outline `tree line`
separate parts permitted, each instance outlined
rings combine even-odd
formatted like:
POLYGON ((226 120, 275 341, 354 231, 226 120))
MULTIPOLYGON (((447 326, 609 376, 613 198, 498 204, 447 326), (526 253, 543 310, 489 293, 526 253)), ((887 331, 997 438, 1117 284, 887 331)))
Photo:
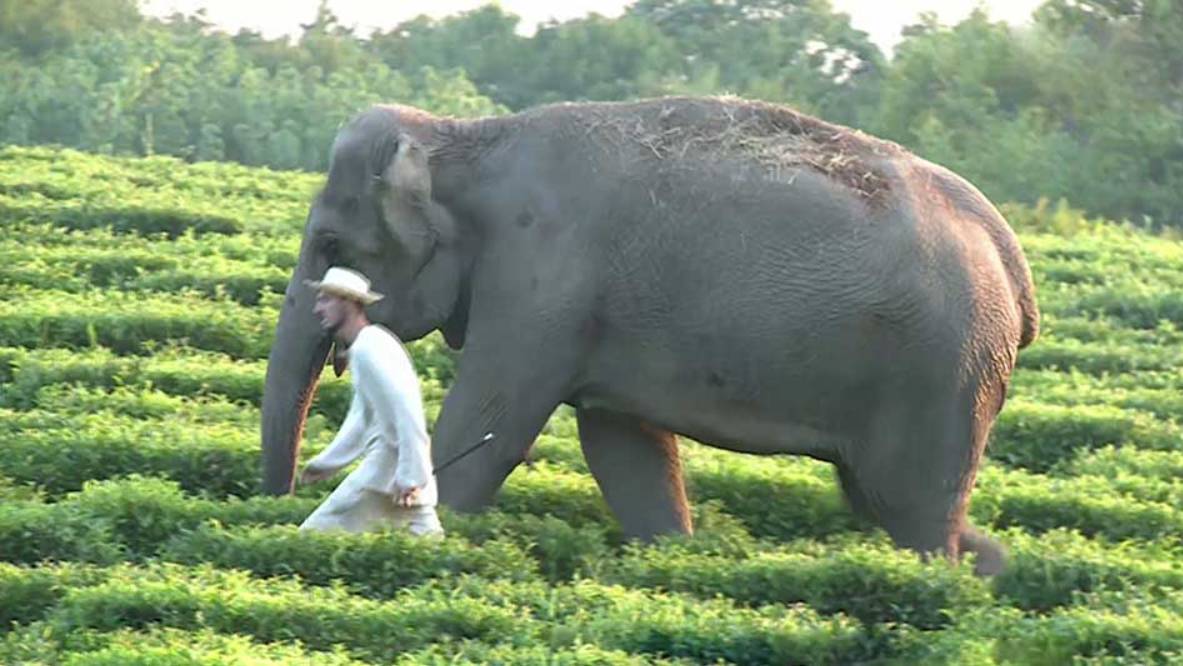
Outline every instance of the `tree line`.
POLYGON ((395 101, 458 117, 505 113, 556 100, 622 100, 670 94, 732 94, 790 104, 803 111, 888 138, 966 176, 996 201, 1067 200, 1093 214, 1147 225, 1183 227, 1183 20, 1174 0, 1049 0, 1036 10, 1031 25, 1020 28, 997 22, 979 10, 953 26, 926 15, 907 27, 890 57, 825 0, 637 0, 617 19, 595 15, 544 24, 531 36, 519 34, 519 17, 491 5, 443 18, 421 17, 363 36, 340 24, 325 4, 295 39, 269 39, 247 29, 232 35, 216 30, 201 13, 157 19, 140 14, 136 0, 0 0, 0 144, 61 144, 99 153, 177 156, 191 161, 222 160, 283 169, 323 170, 338 124, 370 103, 395 101))

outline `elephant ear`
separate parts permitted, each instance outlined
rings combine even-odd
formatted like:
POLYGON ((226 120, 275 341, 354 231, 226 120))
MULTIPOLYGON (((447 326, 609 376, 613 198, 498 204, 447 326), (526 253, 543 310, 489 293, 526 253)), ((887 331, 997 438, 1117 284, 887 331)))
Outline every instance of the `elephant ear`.
POLYGON ((384 220, 389 232, 409 255, 423 263, 430 255, 440 231, 433 226, 431 211, 431 176, 425 147, 407 133, 401 133, 389 140, 385 149, 378 152, 384 156, 393 153, 377 177, 381 186, 380 195, 384 220), (389 149, 392 140, 394 150, 389 149))

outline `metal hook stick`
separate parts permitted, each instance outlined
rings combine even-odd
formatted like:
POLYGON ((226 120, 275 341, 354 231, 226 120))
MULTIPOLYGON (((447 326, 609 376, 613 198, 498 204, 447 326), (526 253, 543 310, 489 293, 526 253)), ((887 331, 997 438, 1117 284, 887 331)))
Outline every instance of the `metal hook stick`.
POLYGON ((468 455, 483 445, 495 438, 494 434, 490 432, 484 435, 480 441, 446 462, 436 469, 432 474, 436 475, 454 463, 468 455))

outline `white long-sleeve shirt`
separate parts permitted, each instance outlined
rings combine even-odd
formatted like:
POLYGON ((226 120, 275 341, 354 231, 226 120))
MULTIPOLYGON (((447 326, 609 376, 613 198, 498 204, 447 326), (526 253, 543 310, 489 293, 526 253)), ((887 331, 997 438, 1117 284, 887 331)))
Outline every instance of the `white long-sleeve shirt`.
POLYGON ((334 471, 347 466, 364 453, 365 457, 353 474, 358 475, 362 487, 397 497, 399 490, 414 487, 420 488, 415 505, 434 506, 437 501, 437 491, 430 458, 430 441, 427 433, 419 381, 410 358, 396 337, 381 325, 369 324, 361 330, 348 350, 353 395, 347 415, 336 436, 326 449, 309 461, 310 466, 334 471))

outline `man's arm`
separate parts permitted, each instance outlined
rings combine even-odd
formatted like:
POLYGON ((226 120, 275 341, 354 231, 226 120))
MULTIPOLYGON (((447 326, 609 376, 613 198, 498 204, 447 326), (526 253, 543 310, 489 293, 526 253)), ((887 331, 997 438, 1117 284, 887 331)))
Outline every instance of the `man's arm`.
POLYGON ((309 461, 301 478, 302 482, 309 483, 321 480, 330 476, 357 459, 364 451, 364 439, 365 425, 359 396, 355 394, 352 398, 346 417, 333 441, 320 453, 309 461))

